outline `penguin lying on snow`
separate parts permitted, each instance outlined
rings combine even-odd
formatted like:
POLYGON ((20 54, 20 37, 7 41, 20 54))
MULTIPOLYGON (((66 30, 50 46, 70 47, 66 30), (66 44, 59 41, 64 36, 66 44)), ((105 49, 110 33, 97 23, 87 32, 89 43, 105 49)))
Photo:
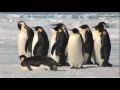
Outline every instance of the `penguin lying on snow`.
POLYGON ((67 30, 64 24, 62 23, 58 23, 60 24, 56 24, 54 30, 55 30, 55 34, 54 32, 55 36, 54 34, 51 39, 51 45, 52 43, 51 48, 51 57, 56 61, 62 65, 68 65, 67 60, 67 45, 69 37, 68 31, 67 30))
POLYGON ((34 70, 34 66, 35 67, 38 69, 39 67, 39 69, 48 70, 52 70, 56 71, 57 70, 57 66, 59 66, 59 64, 51 58, 50 57, 42 56, 35 56, 27 58, 25 55, 21 55, 20 58, 21 62, 21 66, 23 67, 27 67, 29 71, 30 70, 34 70))
POLYGON ((79 27, 81 28, 80 33, 82 36, 85 46, 84 60, 84 64, 93 64, 93 61, 92 63, 91 58, 93 50, 94 45, 93 42, 93 38, 92 33, 88 25, 83 25, 79 27))
POLYGON ((71 70, 72 69, 74 68, 78 69, 82 68, 84 57, 84 47, 82 42, 82 38, 81 34, 80 34, 78 29, 74 28, 75 29, 70 30, 74 33, 70 35, 68 43, 68 61, 70 65, 71 70))
POLYGON ((35 26, 37 27, 34 27, 36 31, 35 30, 32 44, 32 56, 39 56, 37 55, 42 56, 47 56, 48 55, 49 43, 48 37, 46 33, 42 27, 38 26, 35 26))
POLYGON ((20 31, 19 30, 18 39, 18 50, 19 56, 22 55, 26 55, 24 56, 31 57, 32 55, 32 42, 34 34, 32 29, 25 24, 25 22, 21 21, 18 23, 18 27, 20 31))
POLYGON ((106 66, 110 67, 113 65, 109 63, 109 59, 111 50, 111 44, 109 35, 106 29, 105 30, 106 24, 105 22, 100 22, 96 27, 95 25, 95 30, 93 32, 94 46, 93 58, 95 59, 96 63, 97 64, 101 66, 108 67, 106 66))

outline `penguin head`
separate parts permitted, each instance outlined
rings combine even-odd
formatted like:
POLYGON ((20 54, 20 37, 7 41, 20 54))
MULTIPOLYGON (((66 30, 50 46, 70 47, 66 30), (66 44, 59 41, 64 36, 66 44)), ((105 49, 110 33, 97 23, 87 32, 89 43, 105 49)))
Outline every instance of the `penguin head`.
POLYGON ((27 64, 25 62, 27 58, 25 55, 21 55, 20 58, 21 62, 21 66, 25 66, 27 64))
POLYGON ((79 30, 76 28, 71 29, 73 30, 69 30, 72 31, 74 33, 79 33, 79 30))
POLYGON ((81 29, 85 29, 89 31, 90 29, 88 25, 85 24, 80 26, 81 29))
POLYGON ((27 26, 24 21, 20 21, 18 24, 18 28, 21 29, 21 27, 27 28, 27 26))
POLYGON ((54 29, 56 31, 60 30, 58 29, 62 29, 66 26, 62 23, 60 23, 52 25, 55 26, 54 29))
POLYGON ((104 22, 99 22, 98 27, 99 28, 105 29, 106 27, 106 23, 104 22))
POLYGON ((20 55, 22 56, 19 56, 20 60, 22 61, 28 58, 24 55, 20 55))
POLYGON ((45 30, 40 26, 37 26, 35 27, 34 27, 36 31, 41 32, 45 30))
POLYGON ((106 25, 107 26, 105 22, 99 22, 97 26, 93 27, 97 30, 104 29, 106 29, 106 25))

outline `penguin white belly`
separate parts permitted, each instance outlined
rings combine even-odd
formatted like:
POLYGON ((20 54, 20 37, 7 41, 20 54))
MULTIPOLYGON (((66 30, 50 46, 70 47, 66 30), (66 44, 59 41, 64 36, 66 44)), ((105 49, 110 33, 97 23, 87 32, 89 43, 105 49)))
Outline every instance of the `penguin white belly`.
POLYGON ((104 60, 101 58, 101 54, 100 49, 101 51, 101 41, 100 37, 96 37, 94 41, 94 50, 96 61, 100 66, 104 60))
MULTIPOLYGON (((82 29, 81 28, 80 33, 82 36, 84 42, 84 44, 86 40, 85 37, 86 29, 82 29)), ((84 63, 85 65, 88 59, 89 55, 88 53, 84 53, 84 63)))
POLYGON ((38 31, 34 32, 34 35, 32 45, 32 56, 34 56, 33 52, 34 50, 34 48, 36 44, 38 41, 38 32, 36 32, 38 31))
POLYGON ((74 34, 70 36, 68 43, 68 62, 70 65, 70 67, 74 67, 79 68, 82 66, 83 62, 82 48, 82 44, 81 39, 79 34, 74 34))
POLYGON ((89 55, 88 53, 84 53, 84 62, 82 63, 86 64, 88 59, 89 55))
POLYGON ((86 41, 85 36, 86 30, 82 29, 81 28, 80 33, 82 36, 84 42, 85 44, 85 39, 86 41))
POLYGON ((56 36, 57 32, 56 31, 52 31, 51 43, 50 47, 51 45, 51 49, 56 41, 56 36))
MULTIPOLYGON (((51 42, 51 50, 53 46, 56 41, 56 34, 57 32, 56 31, 52 31, 52 35, 51 42)), ((57 62, 59 62, 59 57, 55 54, 56 52, 54 49, 53 56, 51 53, 51 58, 52 58, 57 62)))
POLYGON ((26 43, 28 38, 27 33, 23 32, 20 31, 18 37, 18 50, 19 56, 22 55, 26 55, 25 48, 26 43))
MULTIPOLYGON (((38 70, 51 70, 49 66, 41 64, 39 67, 31 66, 30 66, 33 71, 38 70)), ((21 70, 24 71, 29 71, 27 67, 25 67, 21 66, 21 70)))

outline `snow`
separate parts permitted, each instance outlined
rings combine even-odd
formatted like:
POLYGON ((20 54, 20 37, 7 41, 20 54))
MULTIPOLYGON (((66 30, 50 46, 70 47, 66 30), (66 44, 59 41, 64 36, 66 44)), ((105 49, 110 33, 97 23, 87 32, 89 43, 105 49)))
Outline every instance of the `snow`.
POLYGON ((0 78, 120 78, 120 51, 120 42, 119 37, 120 39, 119 33, 120 35, 119 24, 119 13, 74 13, 57 13, 57 11, 54 15, 54 13, 39 13, 35 14, 33 13, 29 14, 25 13, 26 14, 21 13, 15 14, 3 13, 5 14, 0 13, 0 78), (111 44, 112 42, 112 47, 110 59, 110 63, 114 64, 113 65, 113 67, 99 67, 96 65, 86 65, 82 66, 85 68, 81 69, 70 69, 70 67, 58 67, 58 71, 44 71, 39 70, 33 71, 21 71, 19 58, 18 56, 17 43, 17 39, 18 31, 17 24, 20 20, 24 20, 27 24, 27 25, 31 27, 40 25, 41 26, 44 28, 48 35, 50 41, 51 37, 51 32, 52 24, 60 22, 62 22, 66 24, 68 28, 71 28, 76 27, 83 24, 88 24, 92 31, 92 27, 98 24, 98 22, 103 21, 107 22, 110 26, 111 27, 107 28, 109 35, 110 33, 111 44))

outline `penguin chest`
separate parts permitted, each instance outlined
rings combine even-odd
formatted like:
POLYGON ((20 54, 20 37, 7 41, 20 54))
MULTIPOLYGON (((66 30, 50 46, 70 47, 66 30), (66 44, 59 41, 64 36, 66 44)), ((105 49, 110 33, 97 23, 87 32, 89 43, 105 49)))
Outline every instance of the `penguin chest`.
POLYGON ((74 64, 75 65, 82 64, 83 60, 82 49, 82 44, 81 39, 79 34, 74 34, 70 36, 68 43, 68 60, 69 64, 74 64))
MULTIPOLYGON (((53 46, 56 41, 56 36, 57 32, 56 31, 52 31, 52 32, 51 45, 51 50, 53 46)), ((56 54, 56 50, 54 50, 53 55, 51 53, 51 58, 52 58, 57 62, 59 62, 59 58, 56 54)))
POLYGON ((26 43, 28 38, 27 33, 23 32, 20 31, 18 37, 18 49, 19 55, 26 55, 25 48, 26 43))
POLYGON ((93 40, 94 38, 94 50, 96 61, 97 63, 101 65, 103 61, 103 59, 101 57, 101 51, 100 53, 101 47, 101 40, 100 35, 102 34, 96 31, 96 34, 95 32, 93 36, 94 36, 93 40))
POLYGON ((53 31, 52 33, 51 44, 51 49, 53 45, 56 41, 56 31, 53 31))
POLYGON ((34 48, 38 41, 38 33, 37 30, 34 34, 32 45, 32 56, 35 56, 33 54, 34 48))
MULTIPOLYGON (((35 66, 30 66, 33 71, 40 70, 51 70, 49 66, 42 64, 41 65, 37 67, 35 66)), ((21 66, 21 70, 24 71, 28 71, 30 70, 26 67, 21 66)))
POLYGON ((81 33, 84 43, 86 39, 85 40, 85 36, 86 30, 82 30, 84 29, 80 30, 80 35, 81 33))

